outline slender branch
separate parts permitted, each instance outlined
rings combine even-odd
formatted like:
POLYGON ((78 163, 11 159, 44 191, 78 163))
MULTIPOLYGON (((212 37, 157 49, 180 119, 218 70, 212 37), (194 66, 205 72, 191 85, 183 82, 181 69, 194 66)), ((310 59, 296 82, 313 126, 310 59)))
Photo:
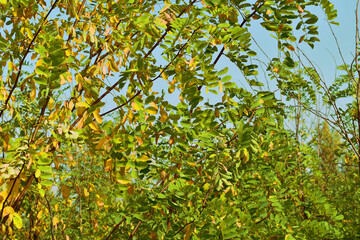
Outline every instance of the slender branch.
POLYGON ((118 229, 122 223, 126 220, 126 217, 123 217, 123 218, 119 223, 115 225, 113 229, 109 234, 104 240, 109 240, 112 234, 114 234, 118 229))
MULTIPOLYGON (((119 84, 121 80, 119 80, 110 87, 98 98, 90 105, 92 106, 96 105, 98 103, 105 97, 119 84)), ((167 34, 171 29, 171 27, 168 27, 163 34, 154 45, 147 53, 143 58, 144 59, 145 59, 152 53, 165 37, 167 34)), ((177 18, 181 17, 197 0, 193 0, 189 5, 178 14, 177 18)), ((86 111, 84 111, 74 122, 71 126, 71 128, 70 129, 74 127, 80 120, 86 111)), ((135 72, 134 72, 131 77, 132 78, 135 74, 135 72)), ((117 109, 113 109, 112 111, 114 111, 119 108, 115 108, 117 109)))
MULTIPOLYGON (((85 4, 86 0, 83 0, 77 14, 80 15, 81 12, 85 4)), ((79 22, 78 18, 77 17, 72 27, 75 28, 78 22, 79 22)), ((67 44, 72 38, 72 34, 69 34, 67 41, 67 44)))
MULTIPOLYGON (((240 23, 240 27, 243 27, 244 25, 248 20, 249 19, 257 13, 258 9, 262 7, 265 3, 265 1, 263 1, 259 6, 255 6, 259 3, 259 1, 255 3, 254 11, 249 15, 245 18, 243 20, 241 24, 240 23)), ((223 46, 220 52, 217 56, 213 63, 212 62, 213 69, 223 54, 225 50, 225 46, 223 46)), ((201 90, 203 85, 201 85, 196 89, 201 90)), ((229 39, 227 42, 227 43, 231 41, 233 39, 229 39)))
POLYGON ((19 81, 20 75, 22 71, 22 67, 25 60, 33 44, 41 30, 43 25, 50 14, 56 6, 59 1, 60 0, 56 0, 53 4, 51 8, 43 20, 38 29, 34 35, 24 55, 19 64, 19 68, 14 84, 11 89, 9 94, 4 103, 1 110, 0 111, 0 118, 7 107, 7 105, 13 93, 16 88, 19 81))
MULTIPOLYGON (((359 35, 359 31, 358 27, 359 23, 358 15, 359 11, 359 0, 357 2, 355 14, 356 16, 356 34, 355 38, 356 60, 356 69, 358 74, 357 85, 356 97, 357 105, 357 114, 358 132, 359 137, 360 135, 360 101, 359 97, 360 87, 360 71, 358 63, 358 45, 359 35)), ((360 153, 360 139, 357 139, 358 145, 358 150, 360 153)), ((358 156, 358 160, 359 174, 360 172, 360 156, 358 156)), ((352 69, 349 70, 352 71, 352 69)))
MULTIPOLYGON (((334 110, 337 117, 337 123, 333 122, 326 118, 328 122, 331 122, 341 130, 341 134, 351 145, 358 157, 360 157, 359 152, 354 144, 350 139, 348 131, 346 130, 346 126, 343 120, 342 115, 339 110, 334 99, 329 90, 326 84, 317 71, 315 67, 312 62, 300 48, 299 50, 312 66, 320 80, 324 85, 320 85, 325 91, 325 92, 329 98, 332 106, 334 110)), ((295 53, 298 57, 300 61, 300 62, 310 76, 316 79, 314 75, 308 71, 308 70, 304 64, 301 60, 299 56, 295 53)), ((304 106, 306 106, 300 102, 302 101, 298 99, 292 94, 296 100, 304 106)), ((324 120, 326 119, 322 117, 324 120)), ((308 107, 305 108, 309 109, 308 107)))
POLYGON ((120 108, 121 108, 126 105, 141 93, 141 90, 139 90, 133 95, 135 96, 133 96, 124 103, 104 113, 99 116, 102 116, 106 115, 108 114, 120 108))
POLYGON ((151 80, 151 82, 155 81, 156 80, 161 77, 161 76, 165 71, 174 61, 180 54, 185 47, 187 46, 191 39, 198 29, 200 29, 201 26, 198 27, 198 28, 194 30, 194 31, 190 37, 187 41, 187 42, 182 45, 175 56, 167 65, 159 74, 158 76, 151 80))
POLYGON ((10 190, 7 196, 2 205, 2 207, 0 213, 0 223, 3 219, 3 212, 5 205, 5 204, 8 200, 15 186, 17 180, 19 179, 20 175, 22 172, 24 168, 25 164, 23 164, 21 169, 15 178, 10 190))
POLYGON ((268 218, 269 218, 274 209, 274 207, 272 207, 272 209, 268 212, 267 216, 266 216, 262 219, 254 223, 257 224, 258 224, 262 222, 268 218))
POLYGON ((53 216, 50 203, 46 196, 47 195, 44 195, 44 199, 45 199, 47 203, 47 207, 49 211, 50 216, 48 217, 50 217, 50 221, 51 237, 52 240, 55 240, 53 226, 53 216))
POLYGON ((133 237, 141 223, 142 223, 142 221, 141 219, 138 223, 129 237, 129 240, 133 239, 133 237))
POLYGON ((176 232, 173 236, 174 237, 179 233, 187 226, 193 223, 194 223, 195 219, 193 219, 193 220, 187 223, 176 232))

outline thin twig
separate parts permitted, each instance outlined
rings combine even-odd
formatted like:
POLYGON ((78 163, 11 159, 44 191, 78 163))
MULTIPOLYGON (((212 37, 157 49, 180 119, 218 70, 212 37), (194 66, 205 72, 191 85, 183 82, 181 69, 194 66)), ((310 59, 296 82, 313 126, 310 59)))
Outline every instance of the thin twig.
POLYGON ((20 75, 22 71, 22 67, 25 60, 27 56, 30 51, 31 47, 41 30, 43 25, 50 14, 56 6, 59 0, 56 0, 47 14, 40 25, 38 29, 35 33, 24 55, 19 64, 19 67, 14 84, 11 89, 10 92, 3 105, 3 107, 0 111, 0 118, 7 107, 7 105, 13 93, 16 88, 19 81, 20 75))

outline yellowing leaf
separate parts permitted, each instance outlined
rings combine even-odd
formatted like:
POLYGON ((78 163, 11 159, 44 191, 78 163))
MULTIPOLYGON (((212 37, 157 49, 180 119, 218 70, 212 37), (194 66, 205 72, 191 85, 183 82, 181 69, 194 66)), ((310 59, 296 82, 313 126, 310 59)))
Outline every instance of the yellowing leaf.
POLYGON ((302 13, 305 11, 303 9, 300 5, 296 4, 296 8, 297 7, 299 12, 302 13))
POLYGON ((119 69, 115 62, 116 61, 112 58, 110 58, 109 61, 110 65, 110 69, 114 72, 119 72, 119 69))
MULTIPOLYGON (((98 143, 96 147, 96 149, 101 149, 105 142, 109 141, 108 140, 105 136, 104 138, 101 138, 98 143)), ((95 123, 94 125, 96 125, 95 123)), ((95 130, 97 130, 96 128, 95 130)))
POLYGON ((89 193, 87 189, 85 187, 83 190, 83 194, 85 198, 88 198, 89 197, 89 193))
POLYGON ((63 85, 67 83, 66 80, 66 79, 64 75, 60 75, 60 85, 63 85))
POLYGON ((18 213, 14 213, 13 218, 13 222, 16 228, 21 229, 23 225, 22 219, 19 215, 18 213))
POLYGON ((175 89, 175 85, 174 84, 170 84, 169 89, 168 87, 168 91, 170 94, 173 93, 175 89))
POLYGON ((140 137, 136 136, 134 137, 136 138, 139 145, 142 145, 143 143, 143 141, 140 137))
POLYGON ((123 178, 120 178, 115 180, 117 181, 117 182, 124 185, 131 183, 129 182, 131 181, 123 178))
POLYGON ((219 81, 219 92, 222 93, 223 91, 223 85, 221 81, 219 79, 218 83, 219 81))
POLYGON ((3 211, 2 217, 4 217, 8 215, 12 215, 14 213, 14 209, 10 206, 6 206, 3 211))
POLYGON ((7 196, 7 192, 4 191, 0 193, 0 205, 3 203, 7 196))
POLYGON ((158 114, 156 113, 158 112, 156 108, 150 107, 151 108, 147 108, 146 111, 148 113, 152 115, 158 114))
POLYGON ((145 155, 140 156, 142 157, 137 158, 138 161, 148 161, 149 159, 149 157, 145 155))
POLYGON ((100 208, 101 210, 104 205, 104 203, 101 199, 101 198, 97 193, 96 198, 96 202, 99 208, 100 208))
POLYGON ((245 148, 244 147, 243 152, 242 159, 241 159, 243 163, 246 163, 249 159, 249 154, 247 149, 245 148))
POLYGON ((33 39, 33 34, 31 30, 32 29, 26 28, 25 28, 28 35, 30 39, 33 39))
POLYGON ((291 51, 295 51, 295 48, 291 45, 286 45, 286 48, 290 50, 291 51))
POLYGON ((101 132, 101 130, 99 126, 94 122, 91 122, 89 125, 93 130, 101 132))
POLYGON ((41 172, 38 168, 35 173, 35 177, 38 178, 40 177, 41 173, 41 172))
POLYGON ((349 156, 347 154, 345 157, 345 163, 349 163, 349 156))
POLYGON ((110 171, 112 167, 112 159, 109 159, 105 161, 105 171, 110 171))
POLYGON ((64 199, 68 199, 70 195, 70 188, 65 185, 62 185, 61 188, 61 192, 64 199))
POLYGON ((163 106, 161 106, 160 110, 161 118, 160 119, 161 123, 165 123, 168 118, 168 115, 166 111, 165 111, 163 106))
POLYGON ((139 111, 140 109, 140 108, 136 102, 132 102, 131 106, 132 106, 135 111, 139 111))
POLYGON ((43 212, 41 209, 37 214, 37 219, 41 219, 43 212))
POLYGON ((76 74, 75 79, 77 83, 83 84, 84 82, 84 80, 81 74, 76 74))
POLYGON ((53 225, 56 226, 60 221, 58 217, 56 216, 54 217, 53 218, 53 225))
POLYGON ((102 123, 102 118, 99 113, 100 111, 100 109, 96 109, 93 113, 94 117, 95 117, 95 121, 100 124, 102 123))
POLYGON ((169 140, 169 145, 171 146, 174 142, 174 137, 172 135, 171 138, 169 140))
POLYGON ((77 101, 76 106, 79 107, 89 108, 90 106, 88 103, 84 102, 78 102, 77 101))

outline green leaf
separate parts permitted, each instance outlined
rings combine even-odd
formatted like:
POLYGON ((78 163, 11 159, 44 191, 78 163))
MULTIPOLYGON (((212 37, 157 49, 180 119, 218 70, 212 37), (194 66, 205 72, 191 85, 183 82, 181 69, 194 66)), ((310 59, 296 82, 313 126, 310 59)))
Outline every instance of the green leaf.
POLYGON ((17 229, 21 229, 23 226, 22 218, 21 218, 19 214, 15 212, 13 215, 13 221, 14 225, 17 229))
POLYGON ((53 182, 52 182, 48 180, 42 180, 41 183, 41 185, 48 187, 49 187, 53 186, 53 182))
POLYGON ((224 83, 230 81, 232 78, 232 76, 228 75, 224 77, 223 77, 221 81, 224 83))
POLYGON ((225 68, 218 72, 217 75, 218 76, 220 76, 227 73, 228 71, 228 67, 225 67, 225 68))
POLYGON ((222 85, 226 88, 235 88, 237 86, 236 83, 232 82, 227 82, 222 85))

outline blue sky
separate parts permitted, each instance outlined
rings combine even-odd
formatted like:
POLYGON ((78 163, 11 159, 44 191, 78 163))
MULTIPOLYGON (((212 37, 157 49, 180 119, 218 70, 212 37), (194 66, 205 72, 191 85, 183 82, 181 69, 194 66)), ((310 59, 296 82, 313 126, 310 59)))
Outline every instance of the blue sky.
MULTIPOLYGON (((313 62, 313 63, 317 65, 324 76, 327 83, 331 83, 334 79, 336 70, 336 65, 342 64, 338 51, 335 40, 325 19, 324 13, 317 8, 312 8, 309 10, 314 11, 319 18, 317 25, 320 27, 318 29, 320 42, 316 42, 314 49, 312 49, 305 43, 300 44, 300 47, 313 62)), ((356 0, 346 0, 344 1, 338 1, 338 4, 335 3, 335 7, 338 11, 338 17, 335 21, 339 22, 340 26, 331 25, 338 39, 341 49, 346 61, 350 62, 353 56, 355 45, 355 14, 356 0)), ((277 43, 275 39, 269 36, 271 33, 267 31, 260 26, 260 22, 253 21, 249 30, 257 42, 270 58, 277 56, 277 43)), ((264 56, 253 43, 253 49, 258 52, 258 59, 266 60, 264 56)), ((237 68, 231 67, 229 73, 234 76, 240 76, 237 68)), ((228 64, 225 60, 218 64, 218 68, 223 68, 228 64)))
MULTIPOLYGON (((318 69, 321 75, 323 75, 323 79, 329 86, 335 79, 337 75, 345 73, 338 72, 336 66, 337 66, 343 63, 340 56, 336 43, 328 24, 325 19, 325 15, 319 7, 306 8, 316 14, 319 19, 317 23, 320 42, 316 42, 314 49, 312 49, 304 42, 299 45, 299 47, 308 57, 318 69)), ((338 40, 341 50, 346 62, 350 63, 353 57, 355 48, 355 26, 356 20, 355 16, 356 0, 334 1, 335 8, 338 10, 338 18, 334 21, 340 22, 340 26, 332 25, 331 26, 338 40)), ((249 30, 259 45, 266 53, 271 58, 278 57, 277 42, 274 38, 270 36, 273 33, 267 31, 260 25, 260 21, 252 21, 251 26, 249 30)), ((243 78, 241 73, 234 64, 222 57, 216 68, 220 70, 225 67, 229 67, 228 75, 232 75, 233 81, 249 89, 246 82, 243 78)), ((267 63, 268 62, 266 58, 255 44, 253 44, 252 49, 259 53, 257 57, 267 63)), ((275 90, 277 82, 274 79, 268 82, 271 90, 275 90)), ((264 78, 264 74, 261 73, 261 69, 259 69, 259 79, 264 78)), ((341 100, 340 104, 344 104, 346 100, 341 100)))

